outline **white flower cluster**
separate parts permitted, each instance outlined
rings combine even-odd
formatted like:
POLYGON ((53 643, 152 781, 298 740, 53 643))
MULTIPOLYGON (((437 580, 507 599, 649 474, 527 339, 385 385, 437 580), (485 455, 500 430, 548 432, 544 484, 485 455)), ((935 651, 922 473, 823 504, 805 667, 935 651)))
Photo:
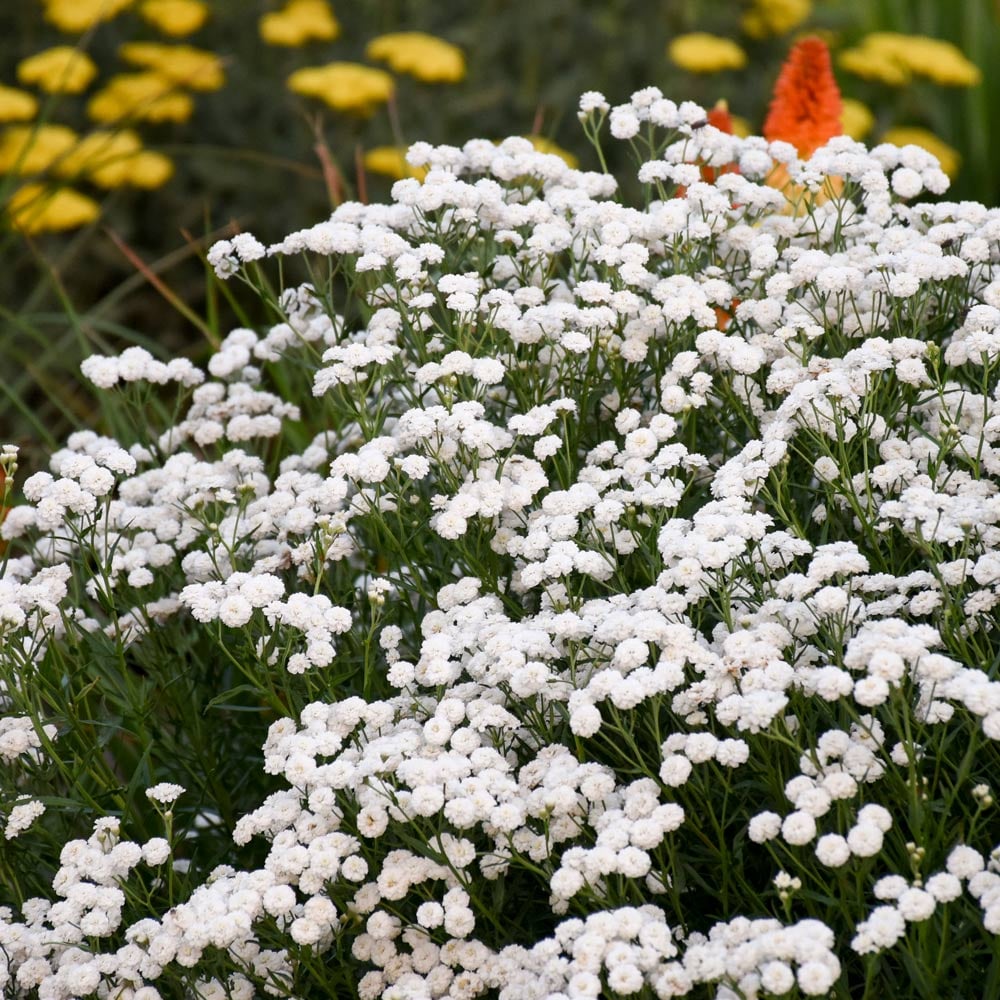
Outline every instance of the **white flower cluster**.
MULTIPOLYGON (((708 985, 718 998, 827 994, 851 962, 906 941, 907 926, 971 895, 979 933, 1000 934, 1000 877, 971 843, 929 860, 942 871, 923 882, 878 875, 878 862, 951 821, 947 806, 923 808, 928 781, 966 781, 998 758, 1000 685, 984 668, 1000 586, 1000 427, 993 338, 1000 327, 1000 213, 967 203, 904 204, 946 180, 924 153, 836 139, 801 164, 787 145, 725 135, 703 123, 704 110, 648 89, 611 111, 598 93, 584 95, 582 116, 605 116, 619 140, 668 130, 639 175, 650 196, 644 209, 619 202, 611 176, 574 170, 521 139, 410 150, 427 179, 399 181, 392 205, 341 204, 328 220, 267 247, 247 234, 216 244, 208 259, 219 275, 252 275, 263 258, 307 252, 331 258, 358 306, 330 316, 330 290, 307 285, 281 293, 283 320, 264 333, 233 330, 200 374, 134 353, 87 361, 85 372, 101 388, 139 379, 180 382, 177 423, 123 446, 90 433, 74 435, 1 524, 0 537, 26 551, 0 575, 1 660, 24 676, 64 634, 93 633, 134 652, 177 628, 238 666, 258 702, 289 712, 266 731, 263 772, 285 784, 235 823, 236 845, 266 838, 266 859, 255 869, 218 868, 183 901, 124 926, 122 882, 140 862, 166 864, 167 840, 128 845, 105 823, 89 842, 71 842, 52 888, 61 901, 32 900, 0 920, 8 980, 46 1000, 90 995, 155 1000, 160 977, 189 976, 202 996, 295 995, 316 956, 339 948, 364 998, 517 997, 682 996, 708 985), (797 915, 823 894, 788 890, 845 873, 880 904, 856 928, 797 915), (697 902, 731 855, 747 856, 748 911, 710 926, 697 902), (980 753, 960 779, 925 768, 928 749, 960 742, 980 753), (510 944, 510 911, 548 899, 535 939, 510 944), (785 921, 762 911, 780 858, 785 921), (777 163, 795 186, 783 193, 765 183, 777 163), (709 185, 699 167, 738 164, 709 185)), ((25 716, 0 719, 0 753, 8 763, 41 748, 37 725, 25 716)), ((185 808, 180 785, 165 781, 147 792, 164 813, 185 808)), ((35 806, 22 803, 7 829, 23 831, 35 806)))
POLYGON ((920 880, 911 883, 898 874, 881 877, 874 886, 874 895, 887 904, 877 906, 859 926, 851 947, 860 954, 875 953, 893 946, 906 934, 906 924, 928 920, 939 905, 950 903, 960 898, 964 888, 982 906, 984 926, 993 934, 1000 933, 1000 856, 995 849, 988 866, 981 853, 961 843, 948 854, 945 869, 930 876, 925 882, 920 880))
POLYGON ((188 359, 182 358, 173 359, 168 363, 159 362, 146 349, 136 346, 125 349, 121 355, 109 357, 96 355, 85 359, 81 366, 82 374, 100 389, 110 389, 120 382, 129 383, 145 381, 158 385, 163 385, 172 381, 184 386, 199 385, 204 379, 204 373, 192 365, 188 359))
POLYGON ((699 984, 726 982, 713 994, 720 1000, 755 1000, 759 997, 781 995, 796 987, 806 996, 825 996, 840 975, 840 963, 832 952, 833 934, 820 921, 807 920, 783 927, 778 921, 738 919, 713 926, 708 935, 692 934, 685 941, 682 956, 661 911, 653 905, 597 912, 584 919, 566 920, 557 927, 553 938, 543 941, 527 952, 518 948, 507 948, 500 956, 500 963, 516 963, 519 969, 499 994, 500 1000, 550 1000, 555 997, 594 998, 606 996, 604 985, 616 995, 631 996, 649 987, 660 1000, 687 995, 699 984))
MULTIPOLYGON (((164 838, 153 838, 142 845, 120 839, 119 820, 109 817, 97 821, 88 840, 73 840, 63 846, 52 885, 56 900, 29 899, 22 906, 23 923, 12 918, 9 909, 0 921, 0 989, 13 995, 24 995, 36 989, 39 1000, 59 1000, 90 995, 99 988, 105 975, 113 969, 121 983, 134 983, 141 990, 143 982, 158 975, 158 963, 132 943, 101 955, 92 953, 93 941, 111 939, 120 926, 126 898, 121 886, 141 863, 156 868, 168 861, 169 847, 164 838)), ((23 829, 45 810, 38 802, 15 807, 25 812, 8 820, 7 838, 11 838, 11 824, 23 829)), ((160 993, 149 988, 141 1000, 156 1000, 160 993)))

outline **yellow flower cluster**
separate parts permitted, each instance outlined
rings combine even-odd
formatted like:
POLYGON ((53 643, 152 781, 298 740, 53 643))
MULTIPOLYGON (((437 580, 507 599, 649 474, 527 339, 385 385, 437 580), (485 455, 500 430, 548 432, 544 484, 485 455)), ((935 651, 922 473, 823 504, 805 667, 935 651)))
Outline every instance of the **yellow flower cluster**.
POLYGON ((38 113, 38 100, 31 94, 16 88, 0 85, 0 122, 25 121, 31 120, 38 113))
POLYGON ((168 45, 152 42, 132 42, 121 45, 118 52, 125 61, 135 66, 152 71, 171 83, 199 91, 212 91, 220 89, 224 85, 225 77, 221 59, 216 53, 186 45, 168 45))
POLYGON ((668 46, 667 53, 670 59, 679 67, 692 73, 713 73, 725 70, 743 68, 747 63, 746 53, 738 44, 730 39, 703 32, 694 32, 675 37, 668 46))
POLYGON ((71 180, 85 178, 103 189, 130 186, 145 188, 157 188, 169 179, 173 171, 173 164, 166 156, 143 148, 141 138, 132 130, 96 131, 81 138, 69 127, 55 124, 9 126, 0 136, 0 173, 34 176, 47 173, 71 180))
POLYGON ((48 93, 79 93, 85 89, 97 74, 97 67, 87 54, 71 46, 64 45, 45 49, 21 61, 17 67, 17 77, 22 84, 33 85, 48 93))
POLYGON ((5 212, 12 226, 28 235, 49 231, 61 231, 78 227, 94 221, 99 215, 100 211, 98 204, 90 198, 70 188, 55 189, 33 183, 22 186, 14 193, 5 207, 5 212))
MULTIPOLYGON (((4 211, 10 224, 28 233, 73 228, 99 217, 99 205, 83 193, 59 185, 61 179, 82 180, 104 189, 128 186, 151 189, 161 186, 173 175, 173 164, 167 156, 144 148, 140 136, 128 129, 97 130, 81 137, 65 124, 12 125, 0 133, 0 172, 32 179, 13 194, 4 211)), ((222 59, 214 53, 184 45, 133 42, 121 46, 120 57, 142 71, 113 76, 86 103, 90 119, 112 126, 130 120, 185 122, 194 111, 190 90, 216 90, 225 84, 222 59)), ((199 29, 206 22, 210 8, 204 0, 41 0, 46 19, 64 32, 82 33, 132 7, 143 19, 166 35, 179 38, 199 29)), ((17 80, 49 93, 82 93, 97 75, 97 67, 88 55, 72 45, 60 45, 38 52, 17 64, 17 80)), ((0 122, 28 122, 38 113, 38 99, 23 90, 0 85, 0 122)))
POLYGON ((807 20, 812 11, 812 0, 753 0, 753 6, 742 16, 741 25, 744 32, 751 37, 758 39, 786 34, 807 20))
POLYGON ((162 186, 173 174, 173 165, 170 159, 162 154, 144 149, 140 137, 133 131, 125 129, 117 131, 95 131, 83 137, 58 165, 57 173, 68 178, 83 176, 99 187, 110 189, 126 186, 153 189, 162 186))
POLYGON ((388 101, 394 92, 394 82, 391 75, 381 70, 351 62, 334 62, 323 66, 300 68, 288 78, 287 85, 293 92, 322 100, 334 110, 352 112, 363 115, 370 114, 376 105, 388 101))
POLYGON ((919 127, 899 126, 887 130, 881 137, 881 141, 891 143, 897 146, 916 145, 930 152, 939 160, 942 170, 952 179, 956 178, 961 162, 961 156, 956 150, 930 131, 919 127))
POLYGON ((189 94, 179 91, 171 81, 154 71, 129 74, 121 74, 111 78, 105 86, 89 100, 86 111, 92 120, 104 124, 114 124, 128 120, 144 120, 152 122, 184 122, 190 118, 194 108, 193 101, 189 94))
POLYGON ((78 142, 78 135, 72 128, 58 124, 42 124, 37 126, 27 125, 16 125, 7 127, 0 136, 0 173, 15 173, 23 175, 32 175, 46 172, 65 158, 78 142))
POLYGON ((124 10, 132 5, 135 0, 42 0, 45 10, 44 15, 46 19, 60 30, 69 33, 81 33, 88 30, 103 21, 111 20, 124 10))
POLYGON ((174 37, 184 37, 198 30, 208 18, 208 6, 201 0, 143 0, 139 8, 140 16, 162 33, 174 37))
POLYGON ((876 32, 865 37, 857 47, 842 51, 837 59, 841 67, 857 76, 895 86, 905 86, 913 76, 922 76, 940 85, 971 87, 981 82, 982 72, 954 44, 943 40, 917 35, 909 35, 892 32, 876 32))
POLYGON ((454 83, 463 79, 466 72, 465 58, 461 49, 447 41, 422 32, 410 31, 385 34, 372 39, 367 45, 365 54, 368 59, 386 62, 394 72, 408 74, 423 82, 434 83, 454 83))
POLYGON ((290 0, 281 10, 267 13, 260 18, 259 29, 261 37, 266 43, 277 46, 298 47, 312 41, 332 41, 340 35, 340 26, 326 0, 290 0))
POLYGON ((411 177, 421 180, 428 174, 426 169, 411 166, 406 160, 407 146, 379 146, 371 149, 364 154, 363 162, 366 169, 371 172, 397 179, 411 177))

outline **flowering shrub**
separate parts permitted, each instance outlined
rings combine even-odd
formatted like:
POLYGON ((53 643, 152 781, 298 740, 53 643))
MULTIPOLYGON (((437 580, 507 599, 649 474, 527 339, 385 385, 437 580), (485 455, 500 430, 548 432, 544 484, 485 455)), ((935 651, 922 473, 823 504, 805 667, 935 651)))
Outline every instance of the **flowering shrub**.
MULTIPOLYGON (((622 201, 613 175, 575 170, 522 139, 410 148, 409 163, 427 175, 396 182, 391 204, 341 204, 329 219, 267 246, 248 233, 215 244, 207 258, 221 278, 242 282, 274 312, 267 329, 233 329, 202 372, 183 358, 162 363, 140 348, 86 360, 83 374, 122 406, 118 439, 75 433, 3 519, 0 769, 5 835, 0 981, 7 992, 50 1000, 90 996, 500 998, 832 996, 850 998, 994 995, 1000 978, 1000 828, 991 784, 1000 768, 998 649, 1000 213, 977 204, 917 200, 946 190, 948 179, 928 152, 833 138, 803 161, 787 141, 735 137, 708 124, 704 109, 648 88, 613 110, 596 91, 580 99, 583 129, 600 148, 605 130, 639 154, 640 201, 622 201)), ((0 458, 5 507, 17 465, 10 448, 0 458)))
MULTIPOLYGON (((98 419, 73 403, 75 372, 85 355, 142 343, 163 359, 182 353, 201 364, 230 324, 249 321, 212 296, 199 255, 218 237, 244 229, 274 233, 306 226, 343 200, 385 201, 393 180, 414 175, 403 159, 412 139, 460 145, 471 136, 527 135, 544 152, 557 151, 571 164, 598 167, 567 109, 583 89, 598 88, 618 100, 650 81, 707 107, 727 99, 737 134, 761 133, 774 77, 792 42, 804 32, 820 32, 831 47, 844 96, 840 128, 853 138, 927 146, 956 184, 954 196, 998 204, 999 135, 988 114, 998 82, 1000 43, 993 0, 967 0, 958 19, 949 0, 912 4, 814 3, 810 0, 733 0, 691 3, 588 0, 511 0, 502 8, 444 0, 431 4, 340 3, 328 0, 22 0, 0 6, 0 235, 11 264, 0 276, 0 300, 10 312, 0 331, 0 354, 14 363, 0 400, 5 438, 23 445, 22 464, 33 471, 69 432, 98 419), (275 196, 292 184, 295 200, 275 196), (860 77, 851 67, 881 67, 860 77), (143 337, 155 322, 156 339, 143 337)), ((610 150, 607 168, 631 186, 628 149, 610 150)))

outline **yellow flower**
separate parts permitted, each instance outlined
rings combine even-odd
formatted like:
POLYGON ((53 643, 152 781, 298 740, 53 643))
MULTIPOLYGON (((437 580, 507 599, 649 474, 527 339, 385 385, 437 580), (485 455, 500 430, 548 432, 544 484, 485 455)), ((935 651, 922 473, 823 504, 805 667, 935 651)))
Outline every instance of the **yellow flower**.
POLYGON ((123 129, 116 131, 98 130, 83 136, 67 154, 59 161, 57 173, 64 178, 73 179, 98 173, 110 164, 117 163, 141 150, 142 144, 138 135, 133 130, 123 129))
POLYGON ((939 160, 942 169, 952 180, 957 176, 961 162, 961 157, 957 150, 946 143, 933 133, 923 128, 911 126, 897 126, 886 131, 881 137, 881 142, 890 143, 897 146, 916 145, 930 152, 939 160))
POLYGON ((70 46, 57 46, 42 51, 21 61, 17 67, 17 79, 24 84, 32 84, 49 93, 79 93, 85 89, 97 73, 97 67, 87 54, 70 46))
POLYGON ((155 72, 117 75, 109 80, 105 87, 91 98, 87 106, 87 114, 92 120, 105 124, 113 124, 129 119, 162 122, 167 121, 184 122, 192 115, 194 106, 191 96, 177 91, 173 82, 155 72))
POLYGON ((365 49, 367 58, 386 62, 396 73, 407 73, 424 82, 435 83, 454 83, 463 79, 466 72, 465 58, 461 49, 445 40, 420 32, 413 31, 391 33, 379 36, 370 41, 365 49))
POLYGON ((216 53, 186 45, 168 45, 152 42, 130 42, 120 46, 119 53, 122 58, 133 65, 153 71, 168 80, 193 90, 204 91, 216 90, 222 87, 225 81, 221 58, 216 53))
POLYGON ((172 177, 174 170, 173 162, 165 155, 154 151, 144 150, 132 158, 128 166, 128 178, 127 183, 132 186, 147 189, 152 189, 160 187, 172 177))
POLYGON ((551 140, 543 136, 537 135, 530 135, 525 137, 531 142, 534 149, 539 152, 558 156, 572 169, 578 168, 578 160, 576 156, 559 146, 551 140))
POLYGON ((891 86, 903 86, 909 82, 910 74, 905 65, 888 53, 874 48, 859 47, 841 51, 838 55, 838 64, 846 71, 867 80, 881 82, 891 86))
POLYGON ((182 37, 197 31, 205 22, 208 16, 208 7, 200 0, 143 0, 139 10, 141 17, 164 34, 174 37, 182 37))
POLYGON ((139 136, 130 129, 114 131, 95 131, 84 137, 57 165, 57 173, 71 179, 82 176, 103 188, 115 188, 127 185, 152 189, 163 185, 173 173, 173 163, 161 154, 144 150, 139 136))
POLYGON ((369 114, 377 104, 387 101, 394 93, 394 82, 392 76, 383 71, 355 63, 336 62, 318 67, 306 67, 296 71, 288 78, 287 85, 292 92, 322 100, 335 110, 369 114))
POLYGON ((34 96, 20 89, 0 85, 0 122, 25 121, 32 119, 36 115, 38 108, 38 102, 34 96))
POLYGON ((67 126, 54 124, 43 124, 38 126, 26 125, 8 126, 0 136, 0 172, 7 173, 32 174, 44 172, 62 159, 78 142, 77 132, 67 126))
POLYGON ((758 39, 773 35, 784 35, 808 19, 812 11, 812 0, 754 0, 752 8, 743 15, 741 26, 746 34, 758 39))
POLYGON ((134 0, 43 0, 45 7, 45 18, 59 29, 68 33, 81 33, 93 27, 100 22, 110 20, 132 4, 134 0))
POLYGON ((862 140, 871 130, 875 122, 875 117, 871 110, 861 102, 850 98, 843 98, 841 121, 844 134, 856 140, 862 140))
POLYGON ((731 115, 733 134, 739 137, 744 138, 754 134, 752 126, 749 121, 744 117, 735 115, 731 115))
POLYGON ((678 36, 672 40, 667 49, 667 54, 672 61, 681 68, 694 73, 712 73, 724 70, 743 68, 747 62, 747 56, 741 47, 732 40, 702 32, 695 32, 678 36))
POLYGON ((47 231, 59 231, 79 227, 95 220, 99 215, 100 210, 98 204, 84 195, 70 188, 51 189, 39 184, 28 184, 17 190, 6 205, 6 213, 12 226, 29 235, 47 231))
POLYGON ((296 47, 311 41, 331 41, 340 35, 340 26, 325 0, 290 0, 283 9, 263 15, 259 22, 260 35, 265 42, 272 45, 296 47))
POLYGON ((411 177, 423 180, 427 173, 426 169, 411 166, 404 158, 408 147, 402 146, 381 146, 370 149, 364 156, 364 166, 370 172, 388 176, 397 179, 411 177))
POLYGON ((839 55, 839 63, 845 69, 863 78, 875 80, 895 86, 905 85, 913 75, 923 76, 940 85, 951 86, 975 86, 981 82, 982 76, 980 69, 965 57, 961 51, 950 42, 919 35, 908 35, 892 32, 875 32, 865 37, 857 48, 846 50, 839 55))

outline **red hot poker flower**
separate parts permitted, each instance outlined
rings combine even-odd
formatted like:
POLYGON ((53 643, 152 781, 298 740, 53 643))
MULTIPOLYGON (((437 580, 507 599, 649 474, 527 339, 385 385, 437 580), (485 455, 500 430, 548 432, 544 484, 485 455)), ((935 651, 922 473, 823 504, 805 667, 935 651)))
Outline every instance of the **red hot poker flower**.
POLYGON ((769 111, 763 127, 763 134, 769 141, 782 140, 795 146, 800 157, 805 159, 832 137, 842 134, 842 100, 832 69, 830 55, 826 43, 817 37, 806 37, 793 47, 778 77, 769 111))

